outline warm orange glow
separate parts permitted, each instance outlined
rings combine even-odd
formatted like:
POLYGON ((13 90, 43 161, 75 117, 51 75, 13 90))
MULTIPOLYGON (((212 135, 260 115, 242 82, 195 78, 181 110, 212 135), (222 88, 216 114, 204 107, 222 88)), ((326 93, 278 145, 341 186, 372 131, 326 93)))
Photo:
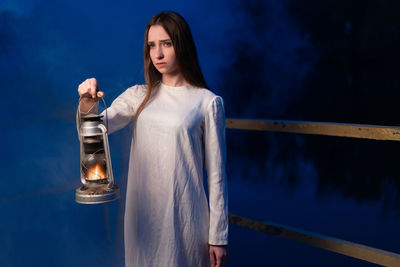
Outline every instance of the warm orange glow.
POLYGON ((107 178, 106 172, 104 167, 101 164, 97 163, 96 165, 92 166, 88 169, 87 176, 86 180, 98 180, 107 178))

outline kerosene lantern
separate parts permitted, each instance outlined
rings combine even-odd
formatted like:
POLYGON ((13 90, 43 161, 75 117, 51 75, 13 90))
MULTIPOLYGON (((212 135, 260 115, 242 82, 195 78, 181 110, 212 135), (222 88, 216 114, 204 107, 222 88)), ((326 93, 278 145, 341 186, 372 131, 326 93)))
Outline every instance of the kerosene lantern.
POLYGON ((77 124, 80 143, 80 169, 82 186, 76 190, 76 202, 83 204, 99 204, 108 202, 119 199, 120 195, 118 186, 114 184, 107 130, 101 119, 103 115, 92 114, 82 115, 80 112, 80 102, 79 102, 77 114, 77 124))

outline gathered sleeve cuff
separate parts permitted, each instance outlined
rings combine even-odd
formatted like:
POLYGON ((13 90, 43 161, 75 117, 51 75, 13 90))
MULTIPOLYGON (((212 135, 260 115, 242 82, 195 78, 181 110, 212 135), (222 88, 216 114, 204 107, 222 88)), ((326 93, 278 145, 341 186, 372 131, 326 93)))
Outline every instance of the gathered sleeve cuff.
POLYGON ((215 96, 207 108, 205 117, 204 132, 205 158, 205 164, 208 180, 209 201, 210 211, 209 238, 209 244, 214 245, 228 245, 228 228, 229 224, 228 213, 228 202, 227 181, 225 165, 226 161, 225 123, 225 115, 223 99, 219 96, 215 96))

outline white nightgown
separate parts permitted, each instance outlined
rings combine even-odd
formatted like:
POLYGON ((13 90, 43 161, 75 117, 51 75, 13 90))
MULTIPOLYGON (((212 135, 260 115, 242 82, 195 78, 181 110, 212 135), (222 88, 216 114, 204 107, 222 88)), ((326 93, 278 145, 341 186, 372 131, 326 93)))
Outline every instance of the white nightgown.
MULTIPOLYGON (((146 267, 180 267, 209 266, 208 244, 223 245, 228 244, 228 234, 227 183, 225 167, 226 157, 225 130, 225 118, 223 100, 209 90, 196 88, 189 86, 173 87, 161 84, 155 90, 153 96, 139 116, 131 145, 124 224, 125 250, 125 266, 146 267), (205 168, 208 178, 209 206, 203 184, 203 172, 205 168)), ((109 133, 125 127, 132 119, 137 108, 144 98, 146 87, 142 85, 136 85, 128 89, 117 98, 107 110, 109 121, 109 133)))

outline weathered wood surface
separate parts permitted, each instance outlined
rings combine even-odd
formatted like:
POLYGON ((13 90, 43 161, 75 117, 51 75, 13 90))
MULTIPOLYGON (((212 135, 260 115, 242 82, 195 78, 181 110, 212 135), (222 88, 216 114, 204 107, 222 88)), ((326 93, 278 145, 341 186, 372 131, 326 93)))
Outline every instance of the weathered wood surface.
POLYGON ((268 131, 282 132, 303 134, 326 135, 331 136, 346 137, 367 139, 382 140, 400 141, 400 127, 382 126, 372 125, 352 124, 321 122, 293 121, 277 120, 250 120, 226 118, 226 128, 231 129, 249 130, 268 131))
POLYGON ((263 232, 270 235, 279 236, 288 239, 307 244, 316 247, 331 251, 369 262, 385 266, 400 266, 400 254, 398 254, 351 242, 318 234, 297 229, 269 222, 264 223, 252 220, 231 214, 230 213, 229 218, 230 223, 236 225, 263 232))

